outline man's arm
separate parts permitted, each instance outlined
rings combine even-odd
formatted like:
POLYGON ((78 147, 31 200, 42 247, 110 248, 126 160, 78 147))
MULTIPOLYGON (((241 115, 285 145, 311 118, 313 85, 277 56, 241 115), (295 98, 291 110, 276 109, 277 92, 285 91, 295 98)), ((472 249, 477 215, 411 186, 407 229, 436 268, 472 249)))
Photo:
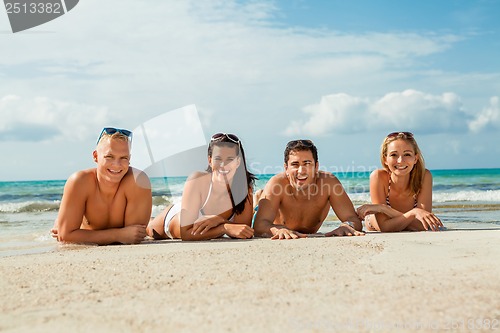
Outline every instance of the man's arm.
POLYGON ((139 170, 131 168, 133 177, 126 179, 126 183, 124 184, 127 198, 127 204, 125 214, 124 226, 137 225, 147 225, 151 217, 152 207, 152 197, 151 184, 147 174, 139 170))
POLYGON ((278 212, 281 200, 280 194, 285 191, 282 187, 278 192, 273 190, 281 186, 275 175, 268 182, 264 188, 258 204, 258 210, 256 214, 254 224, 255 236, 260 237, 272 237, 274 234, 271 229, 276 227, 273 223, 278 212))
POLYGON ((271 178, 264 188, 263 193, 258 204, 259 207, 255 219, 254 228, 256 237, 271 237, 271 239, 293 239, 301 237, 306 237, 306 235, 290 230, 284 226, 275 224, 274 223, 277 214, 278 214, 283 195, 285 195, 285 184, 280 183, 279 179, 280 175, 278 175, 271 178))
POLYGON ((103 245, 119 242, 125 244, 138 243, 143 240, 145 233, 145 226, 139 225, 130 226, 125 228, 112 228, 104 230, 88 230, 80 229, 82 221, 84 216, 87 199, 91 188, 94 181, 93 176, 86 171, 81 171, 72 175, 67 181, 64 188, 63 195, 57 220, 57 237, 60 242, 83 243, 87 243, 103 245))
POLYGON ((353 222, 354 226, 352 227, 346 224, 343 224, 336 229, 325 234, 325 236, 352 236, 365 235, 362 231, 363 227, 361 221, 358 216, 351 201, 340 182, 336 177, 332 175, 327 178, 326 180, 329 184, 328 188, 330 189, 329 201, 331 206, 339 220, 343 222, 353 222))
POLYGON ((271 237, 275 234, 270 230, 274 227, 277 227, 273 223, 275 217, 277 213, 276 203, 275 202, 276 200, 266 196, 264 193, 259 202, 259 206, 256 215, 254 225, 255 235, 258 237, 271 237))

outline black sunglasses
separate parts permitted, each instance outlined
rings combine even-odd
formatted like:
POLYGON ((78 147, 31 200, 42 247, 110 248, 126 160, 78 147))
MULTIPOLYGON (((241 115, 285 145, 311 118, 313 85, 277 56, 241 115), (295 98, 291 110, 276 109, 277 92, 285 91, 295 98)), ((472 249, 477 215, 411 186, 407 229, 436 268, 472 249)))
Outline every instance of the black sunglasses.
POLYGON ((387 135, 387 138, 391 138, 399 136, 404 136, 408 137, 413 138, 413 133, 409 132, 392 132, 387 135))
POLYGON ((100 140, 104 134, 111 135, 112 135, 118 132, 118 133, 122 134, 131 140, 132 138, 132 131, 127 130, 125 129, 121 129, 109 127, 104 127, 99 136, 96 144, 98 144, 100 140))
POLYGON ((310 140, 300 139, 302 140, 293 140, 288 142, 286 146, 288 148, 290 148, 298 146, 313 147, 314 145, 314 143, 310 140))
POLYGON ((235 143, 238 144, 240 143, 240 140, 236 135, 228 133, 215 133, 211 138, 211 142, 217 142, 222 140, 225 138, 226 138, 235 143))

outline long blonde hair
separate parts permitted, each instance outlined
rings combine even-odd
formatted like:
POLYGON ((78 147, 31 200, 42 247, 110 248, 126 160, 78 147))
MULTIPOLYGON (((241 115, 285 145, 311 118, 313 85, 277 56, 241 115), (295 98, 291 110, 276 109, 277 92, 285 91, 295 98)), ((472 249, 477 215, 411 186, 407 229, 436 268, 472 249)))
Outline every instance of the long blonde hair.
POLYGON ((413 195, 418 195, 421 189, 425 172, 425 164, 423 156, 419 147, 411 132, 394 132, 386 136, 383 141, 381 147, 381 152, 380 157, 381 163, 385 170, 390 173, 389 169, 385 162, 387 155, 387 148, 390 143, 399 139, 403 140, 412 145, 414 152, 418 157, 417 161, 410 173, 410 189, 413 195))

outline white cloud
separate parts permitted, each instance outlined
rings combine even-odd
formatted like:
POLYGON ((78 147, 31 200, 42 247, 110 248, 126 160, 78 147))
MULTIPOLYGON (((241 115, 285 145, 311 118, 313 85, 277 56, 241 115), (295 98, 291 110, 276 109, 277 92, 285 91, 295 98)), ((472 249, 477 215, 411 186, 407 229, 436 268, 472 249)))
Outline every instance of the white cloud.
MULTIPOLYGON (((0 95, 16 94, 31 98, 42 95, 54 100, 71 100, 78 104, 100 105, 111 110, 116 110, 133 126, 168 110, 194 103, 198 105, 203 121, 207 124, 218 124, 234 114, 236 104, 240 113, 251 112, 257 116, 269 117, 270 124, 282 117, 274 114, 278 107, 282 110, 301 105, 326 84, 334 89, 349 86, 354 91, 372 88, 374 84, 382 86, 381 80, 390 80, 395 75, 404 76, 404 70, 419 57, 444 51, 461 39, 457 36, 446 34, 388 33, 370 32, 359 34, 321 29, 308 29, 274 24, 273 18, 281 13, 272 1, 149 1, 147 5, 130 0, 119 1, 119 12, 116 2, 85 0, 66 15, 42 27, 55 33, 10 35, 0 55, 0 80, 9 83, 0 85, 0 95), (213 114, 205 114, 203 110, 214 110, 213 114), (114 24, 108 24, 111 16, 114 24)), ((236 127, 233 131, 244 130, 236 127)))
POLYGON ((57 100, 53 100, 46 97, 37 97, 33 99, 25 99, 16 95, 8 95, 0 98, 0 113, 2 116, 2 122, 0 122, 0 141, 33 141, 66 140, 74 141, 83 140, 97 135, 96 132, 110 121, 107 108, 98 106, 81 104, 72 102, 57 100))
POLYGON ((499 97, 495 96, 490 99, 490 105, 482 110, 480 114, 472 121, 469 124, 469 129, 473 132, 477 132, 483 129, 488 128, 495 129, 500 129, 500 116, 499 97))
POLYGON ((322 97, 319 104, 307 106, 303 111, 309 116, 308 120, 304 122, 295 120, 294 119, 285 131, 285 134, 290 136, 302 134, 313 135, 321 135, 326 134, 331 131, 352 132, 357 132, 362 130, 364 114, 366 113, 366 108, 369 103, 368 100, 341 93, 342 94, 335 94, 322 97))
MULTIPOLYGON (((458 34, 416 30, 370 31, 359 33, 322 28, 312 29, 287 25, 279 6, 279 1, 193 0, 107 1, 85 0, 66 15, 25 33, 5 34, 0 55, 0 96, 19 96, 0 110, 0 145, 8 146, 17 160, 25 160, 35 152, 43 152, 45 141, 58 139, 58 151, 65 151, 73 162, 86 153, 88 139, 92 142, 104 125, 132 128, 164 112, 193 103, 197 105, 206 132, 229 131, 250 139, 245 147, 254 160, 272 161, 281 138, 276 139, 276 124, 285 124, 290 114, 313 101, 318 103, 304 108, 304 113, 294 118, 287 130, 288 134, 301 133, 326 134, 334 130, 340 134, 380 128, 397 129, 415 126, 428 131, 466 127, 471 117, 463 117, 458 95, 479 100, 497 94, 499 74, 478 68, 478 72, 450 71, 449 67, 441 68, 439 59, 458 56, 452 48, 464 39, 458 34), (400 91, 402 85, 429 92, 455 91, 450 97, 414 93, 414 100, 400 92, 383 100, 379 97, 390 91, 400 91), (41 144, 29 143, 30 152, 19 157, 16 147, 6 140, 46 140, 41 144), (383 112, 392 105, 397 115, 390 118, 383 112), (259 149, 261 141, 272 142, 269 149, 259 149), (336 94, 317 98, 330 92, 349 92, 349 94, 336 94), (438 54, 449 51, 444 58, 438 54), (431 125, 425 126, 425 116, 431 125), (35 96, 46 96, 41 101, 35 96)), ((4 30, 8 30, 8 22, 4 20, 4 30)), ((54 170, 60 167, 54 159, 54 170)))
POLYGON ((375 121, 379 120, 379 126, 386 128, 395 128, 410 129, 421 132, 428 133, 451 132, 461 131, 467 128, 467 121, 469 117, 465 112, 462 102, 459 96, 450 92, 439 95, 428 94, 414 90, 406 90, 402 92, 395 92, 387 94, 382 98, 370 106, 370 112, 374 117, 375 121))
POLYGON ((402 33, 376 33, 350 34, 337 31, 282 27, 271 23, 278 10, 270 1, 254 1, 247 3, 236 1, 149 1, 147 5, 129 0, 120 1, 118 12, 116 2, 88 1, 82 2, 71 12, 46 26, 46 29, 55 29, 58 33, 44 35, 26 40, 11 38, 9 48, 3 49, 0 64, 24 64, 34 66, 48 74, 65 74, 73 72, 76 67, 81 74, 92 75, 123 75, 129 73, 150 78, 151 73, 157 74, 159 69, 174 69, 166 74, 173 80, 183 79, 177 74, 184 65, 193 71, 186 79, 198 78, 211 74, 214 67, 221 79, 249 75, 251 80, 256 77, 248 74, 249 70, 259 68, 258 72, 263 73, 275 69, 282 73, 292 69, 307 72, 308 67, 314 73, 319 68, 325 68, 324 59, 338 59, 338 64, 330 64, 341 70, 353 56, 358 58, 357 64, 362 63, 362 58, 372 59, 375 55, 388 61, 403 62, 410 58, 442 52, 458 41, 460 37, 453 35, 402 33), (28 52, 32 49, 38 49, 44 52, 28 52), (113 25, 109 24, 109 18, 113 16, 113 25), (200 64, 200 54, 205 60, 200 64), (223 62, 225 66, 215 66, 223 62), (68 31, 64 35, 59 31, 68 31))
MULTIPOLYGON (((360 34, 324 29, 309 29, 276 24, 274 18, 281 14, 273 1, 177 1, 151 0, 146 4, 132 0, 108 1, 86 0, 66 15, 40 27, 54 33, 8 35, 0 56, 0 80, 9 81, 9 85, 0 85, 0 95, 13 94, 28 96, 44 95, 53 98, 61 98, 107 106, 133 118, 130 122, 141 123, 145 118, 137 119, 138 104, 146 118, 159 114, 158 105, 165 101, 171 103, 164 111, 192 103, 227 114, 234 112, 234 104, 251 105, 265 117, 281 103, 279 95, 298 90, 317 91, 327 84, 334 89, 351 85, 355 91, 388 81, 395 75, 402 76, 416 58, 442 52, 459 41, 461 37, 450 34, 441 34, 402 32, 390 33, 368 32, 360 34), (273 99, 262 103, 257 97, 273 93, 273 99), (113 24, 108 23, 112 16, 113 24)), ((305 99, 298 101, 302 94, 292 93, 287 102, 289 106, 303 105, 305 99)))
POLYGON ((333 132, 349 133, 380 129, 389 130, 410 130, 425 133, 456 132, 466 129, 470 116, 466 114, 459 96, 453 93, 444 93, 440 95, 433 95, 414 90, 406 90, 402 92, 391 92, 379 99, 373 101, 369 99, 343 94, 335 94, 322 97, 320 103, 307 106, 302 110, 307 116, 306 120, 301 121, 295 120, 291 122, 284 132, 288 135, 323 135, 333 132))

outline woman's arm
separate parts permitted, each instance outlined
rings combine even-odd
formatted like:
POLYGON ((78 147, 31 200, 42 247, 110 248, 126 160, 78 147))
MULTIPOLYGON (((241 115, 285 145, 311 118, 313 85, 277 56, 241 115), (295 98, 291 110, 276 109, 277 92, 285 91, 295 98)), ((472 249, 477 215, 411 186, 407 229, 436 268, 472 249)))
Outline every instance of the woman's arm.
POLYGON ((429 170, 426 169, 425 172, 421 190, 417 197, 417 207, 413 209, 416 219, 421 223, 426 230, 431 229, 435 231, 439 230, 443 225, 441 221, 437 216, 432 213, 432 175, 429 170))
POLYGON ((392 232, 405 230, 411 222, 415 219, 404 215, 404 214, 386 205, 386 194, 388 190, 385 185, 389 183, 389 173, 383 169, 373 170, 370 176, 370 195, 372 203, 358 207, 357 212, 360 218, 364 219, 367 215, 374 214, 374 218, 370 221, 372 226, 379 231, 386 232, 392 232))
POLYGON ((246 202, 244 210, 242 214, 236 215, 233 223, 217 215, 208 215, 199 217, 199 213, 203 201, 202 195, 204 186, 196 183, 200 179, 195 179, 186 183, 182 199, 182 209, 180 214, 181 228, 181 236, 182 240, 194 241, 197 240, 206 240, 220 237, 226 234, 231 237, 240 238, 251 238, 253 235, 253 231, 250 227, 252 215, 252 199, 246 202), (247 223, 237 224, 247 220, 247 223))
POLYGON ((388 184, 389 178, 389 174, 384 170, 375 170, 370 177, 370 193, 373 205, 364 205, 358 208, 358 213, 362 219, 368 214, 374 214, 375 218, 371 222, 372 226, 383 232, 393 232, 406 230, 416 220, 420 221, 414 227, 420 230, 438 230, 442 223, 432 212, 432 176, 427 169, 425 173, 422 188, 417 198, 417 207, 405 213, 400 212, 390 207, 385 204, 386 194, 385 184, 388 184))
MULTIPOLYGON (((197 172, 188 178, 185 184, 182 197, 182 208, 180 212, 180 231, 182 240, 193 240, 210 239, 207 237, 195 237, 192 230, 195 222, 198 220, 203 198, 202 193, 208 193, 208 185, 211 180, 211 175, 207 173, 197 172)), ((206 236, 212 236, 211 238, 219 237, 224 234, 220 230, 212 229, 206 236), (217 231, 217 235, 213 234, 217 231)))
POLYGON ((253 213, 253 196, 252 189, 249 188, 248 196, 245 199, 244 209, 241 213, 234 216, 233 222, 224 219, 216 215, 210 216, 205 216, 196 221, 193 227, 192 232, 194 236, 204 235, 212 229, 223 225, 225 229, 219 231, 224 231, 226 235, 235 238, 249 238, 253 237, 253 229, 250 227, 253 213))
POLYGON ((245 198, 245 203, 243 211, 239 214, 235 215, 234 220, 234 224, 244 224, 250 227, 252 222, 253 214, 254 210, 253 209, 253 192, 252 188, 249 188, 247 198, 245 198))
POLYGON ((253 215, 253 192, 251 188, 249 188, 248 196, 245 200, 245 205, 243 211, 239 214, 235 215, 233 222, 227 223, 224 226, 226 235, 233 238, 252 238, 254 234, 254 229, 251 228, 252 221, 253 215))
POLYGON ((417 207, 425 210, 429 212, 432 212, 432 175, 429 170, 426 169, 425 171, 421 189, 417 197, 417 207))
POLYGON ((254 233, 253 229, 248 224, 240 224, 226 220, 218 215, 202 216, 194 225, 196 227, 186 228, 186 232, 182 237, 183 240, 206 240, 220 237, 224 235, 234 238, 252 238, 254 233))

